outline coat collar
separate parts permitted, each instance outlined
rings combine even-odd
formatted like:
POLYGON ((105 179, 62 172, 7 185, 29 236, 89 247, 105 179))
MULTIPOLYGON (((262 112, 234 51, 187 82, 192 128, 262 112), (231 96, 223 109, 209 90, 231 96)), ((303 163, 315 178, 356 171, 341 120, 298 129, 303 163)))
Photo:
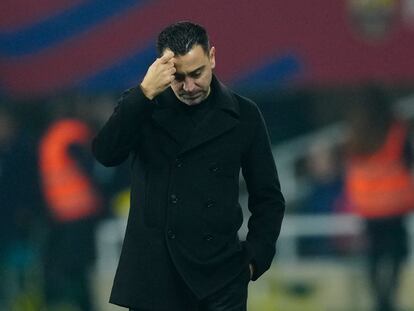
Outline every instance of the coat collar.
POLYGON ((161 127, 180 145, 179 154, 187 152, 221 135, 236 126, 239 122, 239 103, 229 89, 225 86, 213 75, 211 86, 214 94, 214 101, 211 108, 201 123, 195 128, 193 133, 189 137, 188 130, 182 121, 184 117, 177 107, 176 96, 170 88, 165 91, 156 98, 156 108, 152 116, 153 120, 161 127))
POLYGON ((218 108, 231 113, 238 119, 240 114, 239 110, 239 106, 238 102, 232 92, 213 75, 211 86, 215 91, 215 99, 217 102, 217 106, 218 108))

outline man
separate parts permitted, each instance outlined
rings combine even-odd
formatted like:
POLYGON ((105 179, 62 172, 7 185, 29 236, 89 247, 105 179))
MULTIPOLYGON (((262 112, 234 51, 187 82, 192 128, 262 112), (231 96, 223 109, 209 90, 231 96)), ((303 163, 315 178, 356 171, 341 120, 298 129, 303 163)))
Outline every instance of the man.
POLYGON ((100 162, 108 166, 118 165, 130 155, 132 176, 131 206, 123 248, 111 296, 111 302, 136 310, 189 310, 215 311, 246 310, 247 288, 250 279, 255 280, 269 268, 275 252, 275 243, 279 233, 284 212, 284 203, 265 126, 261 114, 254 103, 232 92, 217 80, 212 72, 215 66, 215 48, 210 46, 205 29, 190 22, 179 22, 168 27, 159 34, 157 46, 160 57, 150 66, 140 85, 127 91, 121 99, 113 114, 93 142, 93 152, 100 162), (239 171, 241 167, 248 188, 250 217, 247 241, 240 242, 237 232, 244 220, 238 200, 239 171))

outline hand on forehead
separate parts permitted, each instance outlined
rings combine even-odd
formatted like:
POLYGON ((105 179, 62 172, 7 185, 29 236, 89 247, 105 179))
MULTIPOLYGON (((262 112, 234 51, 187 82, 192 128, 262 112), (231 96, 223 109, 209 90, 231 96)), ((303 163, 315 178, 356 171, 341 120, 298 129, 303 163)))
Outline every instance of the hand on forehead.
POLYGON ((166 63, 173 59, 175 55, 173 51, 172 51, 168 48, 166 48, 163 53, 161 57, 162 62, 166 63))

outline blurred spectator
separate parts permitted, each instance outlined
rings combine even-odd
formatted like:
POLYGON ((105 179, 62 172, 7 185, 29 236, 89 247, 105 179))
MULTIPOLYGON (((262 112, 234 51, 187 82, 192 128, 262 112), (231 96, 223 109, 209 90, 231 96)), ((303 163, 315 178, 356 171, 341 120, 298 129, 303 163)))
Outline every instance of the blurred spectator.
POLYGON ((346 189, 348 198, 353 210, 365 220, 366 237, 368 244, 368 254, 370 278, 375 297, 376 311, 388 311, 395 310, 395 300, 402 263, 408 252, 407 232, 405 225, 406 214, 414 208, 414 184, 410 171, 413 161, 408 129, 407 125, 394 117, 391 110, 390 102, 383 90, 378 87, 369 86, 362 93, 362 97, 351 110, 349 123, 350 127, 350 133, 347 147, 349 152, 347 162, 346 189))
POLYGON ((306 164, 308 173, 310 177, 311 193, 305 205, 306 205, 304 212, 313 213, 329 213, 337 211, 341 209, 341 195, 343 187, 343 183, 341 162, 338 155, 333 148, 328 146, 328 144, 322 141, 316 141, 310 148, 306 164))
MULTIPOLYGON (((324 141, 317 141, 310 146, 305 164, 305 169, 308 176, 309 193, 306 199, 302 204, 299 212, 306 214, 326 214, 333 213, 340 210, 343 202, 342 198, 343 181, 341 167, 338 154, 324 141)), ((301 256, 332 255, 335 250, 335 244, 331 237, 321 236, 301 237, 298 242, 299 252, 301 256)))
POLYGON ((46 301, 49 308, 71 308, 75 310, 89 311, 93 310, 89 277, 91 268, 95 258, 95 227, 102 212, 102 199, 93 176, 93 170, 94 162, 90 153, 90 142, 92 135, 92 130, 87 121, 79 117, 87 117, 85 102, 73 102, 66 101, 54 103, 55 117, 41 139, 39 150, 39 165, 42 188, 48 211, 50 227, 47 238, 44 264, 45 286, 46 301))
POLYGON ((11 106, 0 105, 0 309, 9 310, 17 302, 24 291, 28 290, 30 274, 29 270, 33 267, 38 247, 35 240, 38 236, 34 232, 41 205, 37 185, 35 145, 34 134, 30 135, 19 123, 11 106))
POLYGON ((14 294, 10 292, 11 288, 5 283, 10 283, 10 257, 15 238, 15 226, 13 225, 14 219, 13 189, 9 189, 16 186, 10 184, 8 178, 13 174, 8 169, 13 161, 13 152, 12 152, 16 130, 15 127, 15 123, 9 112, 1 108, 0 115, 0 190, 1 188, 0 194, 1 198, 0 203, 1 212, 0 217, 1 224, 0 225, 0 276, 1 280, 0 295, 0 308, 6 308, 9 304, 14 294))

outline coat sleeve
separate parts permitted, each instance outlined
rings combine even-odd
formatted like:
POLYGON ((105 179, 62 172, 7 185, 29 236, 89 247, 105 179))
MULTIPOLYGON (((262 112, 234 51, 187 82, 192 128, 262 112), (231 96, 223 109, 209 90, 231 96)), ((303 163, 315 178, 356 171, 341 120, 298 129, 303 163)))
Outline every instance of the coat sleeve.
POLYGON ((270 266, 274 256, 275 252, 276 241, 279 235, 284 214, 285 208, 285 202, 282 194, 275 164, 271 149, 269 138, 263 118, 256 106, 256 121, 254 133, 252 141, 242 160, 242 172, 246 183, 249 196, 248 203, 248 207, 251 213, 248 223, 248 232, 246 240, 246 247, 252 254, 252 261, 254 268, 254 273, 251 280, 257 280, 270 266))
POLYGON ((106 166, 113 166, 121 164, 127 157, 139 140, 142 124, 151 117, 151 113, 154 106, 154 102, 145 97, 139 86, 128 90, 123 93, 116 106, 113 113, 109 119, 93 140, 92 145, 92 153, 99 162, 106 166))

